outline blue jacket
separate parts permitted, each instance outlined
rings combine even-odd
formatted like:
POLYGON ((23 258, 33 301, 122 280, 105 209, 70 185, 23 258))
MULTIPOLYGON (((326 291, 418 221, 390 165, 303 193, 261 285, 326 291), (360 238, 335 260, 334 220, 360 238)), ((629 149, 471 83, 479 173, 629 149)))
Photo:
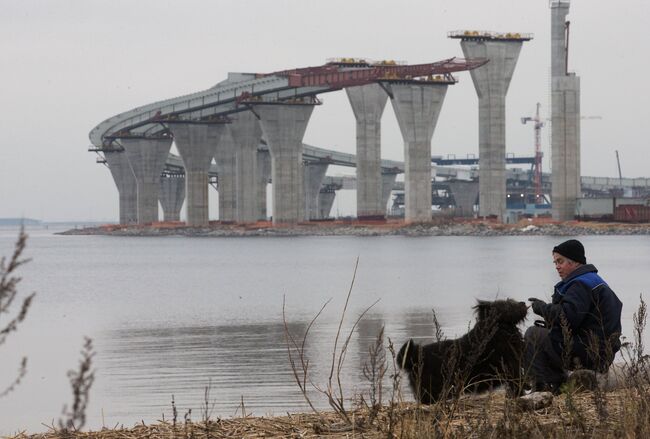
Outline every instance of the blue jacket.
POLYGON ((562 356, 565 349, 565 343, 560 315, 564 315, 571 334, 570 345, 572 364, 567 366, 571 369, 576 367, 576 360, 580 361, 580 366, 588 369, 605 371, 613 361, 614 354, 620 349, 621 319, 622 303, 608 285, 597 273, 597 269, 590 263, 579 267, 565 279, 556 284, 551 303, 544 306, 541 313, 550 328, 550 339, 557 352, 562 356))

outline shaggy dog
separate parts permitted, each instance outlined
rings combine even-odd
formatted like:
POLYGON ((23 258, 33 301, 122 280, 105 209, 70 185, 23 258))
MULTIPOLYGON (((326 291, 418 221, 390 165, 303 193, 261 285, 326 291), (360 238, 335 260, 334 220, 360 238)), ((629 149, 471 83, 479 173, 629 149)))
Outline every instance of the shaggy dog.
POLYGON ((444 340, 420 346, 410 340, 402 346, 397 356, 398 365, 408 371, 409 381, 414 394, 419 401, 426 404, 464 392, 479 392, 487 390, 499 384, 506 384, 510 393, 517 395, 521 394, 523 384, 521 368, 521 362, 524 350, 524 343, 522 335, 516 325, 525 319, 527 312, 526 303, 508 300, 480 301, 474 308, 476 315, 476 324, 468 333, 455 340, 444 340))

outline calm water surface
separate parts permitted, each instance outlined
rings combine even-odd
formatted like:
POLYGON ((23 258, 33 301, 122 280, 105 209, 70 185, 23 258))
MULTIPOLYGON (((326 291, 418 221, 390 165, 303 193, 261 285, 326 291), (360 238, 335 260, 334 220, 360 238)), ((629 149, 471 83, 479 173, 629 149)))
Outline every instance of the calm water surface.
MULTIPOLYGON (((246 412, 261 415, 309 410, 293 380, 288 361, 282 312, 284 302, 290 332, 300 337, 326 300, 332 299, 309 333, 306 346, 313 383, 326 386, 335 336, 358 256, 359 264, 343 329, 345 336, 360 313, 377 301, 353 331, 341 377, 348 396, 368 390, 362 372, 368 350, 381 328, 398 347, 409 338, 432 339, 432 311, 434 307, 448 337, 463 333, 472 317, 471 308, 477 298, 511 297, 522 300, 532 296, 549 299, 556 278, 549 251, 565 237, 441 237, 419 238, 394 237, 208 238, 133 238, 54 235, 51 230, 33 229, 26 254, 34 260, 22 269, 21 293, 38 292, 34 304, 18 333, 12 334, 0 348, 0 389, 15 375, 21 356, 28 356, 28 374, 16 392, 0 400, 0 435, 22 430, 41 431, 60 416, 63 404, 72 401, 66 372, 77 365, 84 334, 94 339, 96 377, 87 414, 89 427, 112 426, 171 417, 172 394, 181 416, 191 407, 196 420, 208 385, 213 416, 241 415, 242 400, 246 412)), ((581 237, 587 249, 589 262, 593 262, 624 302, 624 333, 631 337, 631 317, 642 293, 648 293, 646 274, 650 263, 650 238, 646 237, 581 237)), ((8 256, 15 240, 16 230, 0 229, 0 253, 8 256)), ((317 406, 326 408, 327 400, 314 390, 310 395, 317 406)))

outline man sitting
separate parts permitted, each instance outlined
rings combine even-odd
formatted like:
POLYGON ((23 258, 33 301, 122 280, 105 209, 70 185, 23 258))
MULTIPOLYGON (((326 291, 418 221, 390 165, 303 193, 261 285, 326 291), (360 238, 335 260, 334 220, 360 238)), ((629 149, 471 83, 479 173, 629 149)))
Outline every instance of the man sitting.
POLYGON ((597 274, 598 270, 591 264, 587 264, 583 245, 578 240, 568 240, 553 248, 553 262, 562 281, 555 285, 551 304, 535 298, 530 298, 533 312, 544 319, 543 324, 528 328, 524 336, 526 345, 526 366, 533 379, 534 391, 548 390, 557 393, 566 376, 566 370, 587 369, 597 372, 606 372, 611 364, 615 354, 620 349, 621 319, 622 303, 604 280, 597 274))

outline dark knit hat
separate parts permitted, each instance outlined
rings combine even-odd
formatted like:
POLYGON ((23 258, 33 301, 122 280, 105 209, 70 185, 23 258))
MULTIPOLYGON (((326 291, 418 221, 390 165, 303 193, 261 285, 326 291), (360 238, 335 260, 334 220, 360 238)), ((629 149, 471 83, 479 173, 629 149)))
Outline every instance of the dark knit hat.
POLYGON ((558 245, 553 248, 553 252, 557 253, 570 259, 574 261, 582 264, 586 264, 585 252, 584 247, 580 241, 573 239, 564 242, 558 245))

